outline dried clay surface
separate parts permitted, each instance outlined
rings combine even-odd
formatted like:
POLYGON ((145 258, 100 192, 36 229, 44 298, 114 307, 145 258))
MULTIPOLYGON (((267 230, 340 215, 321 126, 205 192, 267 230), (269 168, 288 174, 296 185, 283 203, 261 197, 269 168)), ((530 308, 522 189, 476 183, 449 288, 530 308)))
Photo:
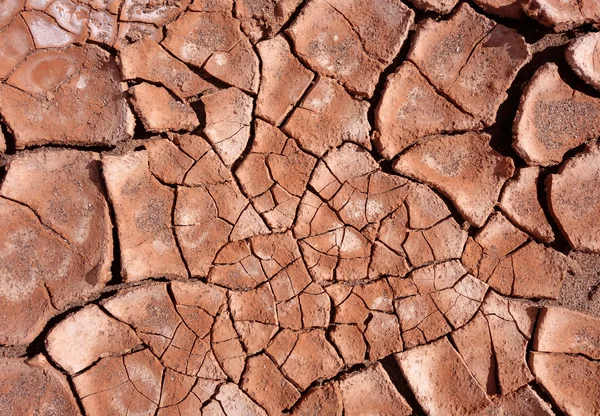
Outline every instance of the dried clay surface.
POLYGON ((589 0, 0 0, 0 416, 600 416, 600 2, 589 0))

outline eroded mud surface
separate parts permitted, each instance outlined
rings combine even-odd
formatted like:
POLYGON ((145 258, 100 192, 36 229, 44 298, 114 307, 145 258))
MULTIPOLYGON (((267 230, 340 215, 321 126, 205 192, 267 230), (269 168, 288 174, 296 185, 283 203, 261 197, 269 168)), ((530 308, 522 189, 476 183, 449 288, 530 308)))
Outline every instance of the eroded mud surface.
POLYGON ((600 4, 593 0, 156 0, 0 0, 0 415, 265 416, 453 415, 502 416, 600 415, 600 123, 600 4))

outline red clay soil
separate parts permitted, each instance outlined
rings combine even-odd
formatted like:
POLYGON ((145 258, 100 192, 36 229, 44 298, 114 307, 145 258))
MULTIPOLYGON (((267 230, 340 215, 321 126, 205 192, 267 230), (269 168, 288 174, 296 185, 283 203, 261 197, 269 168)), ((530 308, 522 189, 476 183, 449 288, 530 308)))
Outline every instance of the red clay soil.
POLYGON ((600 36, 600 2, 589 0, 0 0, 0 416, 146 416, 368 416, 600 416, 600 36))

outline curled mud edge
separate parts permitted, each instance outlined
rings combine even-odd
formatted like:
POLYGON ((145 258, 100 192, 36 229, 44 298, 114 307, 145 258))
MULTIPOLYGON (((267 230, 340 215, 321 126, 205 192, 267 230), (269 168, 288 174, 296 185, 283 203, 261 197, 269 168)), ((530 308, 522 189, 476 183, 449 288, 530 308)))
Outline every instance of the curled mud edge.
POLYGON ((6 0, 0 10, 0 322, 0 415, 50 415, 267 416, 276 415, 413 415, 536 416, 600 414, 600 218, 600 126, 600 5, 590 1, 512 0, 177 0, 148 1, 6 0))

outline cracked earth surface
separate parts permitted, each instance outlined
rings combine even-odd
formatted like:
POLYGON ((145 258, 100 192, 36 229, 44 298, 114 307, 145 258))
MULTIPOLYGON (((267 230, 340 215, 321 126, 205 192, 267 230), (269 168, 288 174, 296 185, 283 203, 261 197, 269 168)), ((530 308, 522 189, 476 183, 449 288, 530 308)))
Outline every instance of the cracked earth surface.
POLYGON ((600 4, 594 0, 19 0, 0 0, 0 415, 308 416, 411 415, 509 416, 600 415, 600 67, 600 4))

